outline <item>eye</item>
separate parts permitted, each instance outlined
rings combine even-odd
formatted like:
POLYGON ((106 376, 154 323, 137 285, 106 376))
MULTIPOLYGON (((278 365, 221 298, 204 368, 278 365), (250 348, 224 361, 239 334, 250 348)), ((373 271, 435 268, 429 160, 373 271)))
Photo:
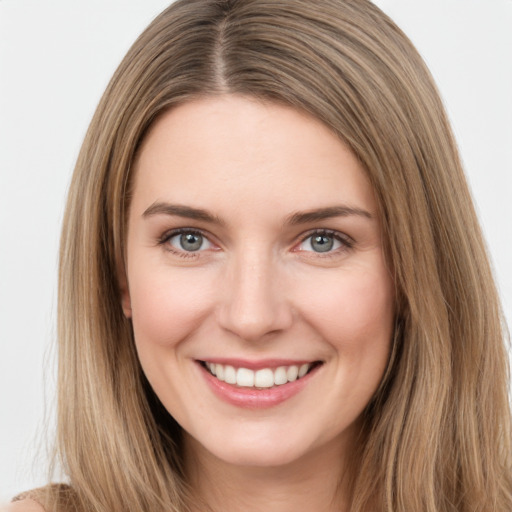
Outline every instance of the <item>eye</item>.
POLYGON ((180 252, 195 252, 210 249, 212 244, 201 232, 188 230, 183 230, 169 234, 164 241, 174 249, 180 252))
POLYGON ((323 231, 317 231, 304 238, 298 247, 298 250, 319 253, 327 253, 332 252, 344 247, 349 249, 352 245, 349 239, 340 233, 323 231))

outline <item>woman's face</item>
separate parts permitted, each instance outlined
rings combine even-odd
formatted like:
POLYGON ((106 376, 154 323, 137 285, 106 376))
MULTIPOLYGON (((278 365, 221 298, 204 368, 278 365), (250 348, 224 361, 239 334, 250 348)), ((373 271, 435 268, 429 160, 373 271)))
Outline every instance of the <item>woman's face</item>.
POLYGON ((362 412, 379 385, 388 360, 394 317, 394 289, 384 257, 382 235, 373 191, 359 162, 350 150, 320 122, 289 107, 230 95, 191 101, 160 117, 144 141, 135 166, 135 179, 129 217, 127 252, 127 279, 123 286, 123 309, 132 320, 137 351, 146 376, 165 407, 184 429, 190 445, 226 463, 259 466, 275 466, 289 463, 320 450, 335 451, 353 442, 362 412))

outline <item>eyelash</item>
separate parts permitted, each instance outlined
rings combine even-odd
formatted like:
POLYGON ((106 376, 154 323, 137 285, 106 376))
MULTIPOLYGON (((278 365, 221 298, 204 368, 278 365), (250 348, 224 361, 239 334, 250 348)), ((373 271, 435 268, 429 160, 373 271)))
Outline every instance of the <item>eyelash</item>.
POLYGON ((200 250, 196 251, 192 251, 178 250, 168 243, 173 237, 180 235, 185 235, 189 234, 194 235, 199 235, 210 243, 212 243, 210 240, 210 236, 206 234, 202 231, 197 229, 187 228, 180 228, 164 233, 158 241, 158 245, 163 246, 165 250, 173 254, 185 259, 190 258, 197 258, 202 251, 200 250))
MULTIPOLYGON (((317 257, 326 258, 335 256, 341 252, 352 250, 356 242, 350 237, 337 231, 322 229, 316 229, 308 232, 303 235, 298 243, 293 247, 297 247, 303 244, 309 239, 315 236, 320 237, 328 237, 340 242, 341 246, 334 250, 330 250, 323 253, 318 251, 302 251, 306 253, 313 253, 317 257)), ((165 250, 170 252, 182 258, 197 258, 203 250, 192 251, 178 250, 168 243, 174 237, 180 235, 198 235, 205 239, 211 244, 210 236, 202 231, 197 229, 187 228, 180 228, 164 233, 158 241, 158 245, 163 246, 165 250)))
POLYGON ((341 246, 336 249, 327 251, 323 253, 318 251, 303 251, 307 253, 313 253, 317 257, 326 258, 338 256, 342 252, 348 251, 354 248, 355 242, 352 238, 345 234, 337 231, 324 229, 318 229, 307 232, 303 235, 299 243, 294 247, 300 246, 309 239, 316 237, 326 237, 334 239, 336 241, 340 242, 341 246))

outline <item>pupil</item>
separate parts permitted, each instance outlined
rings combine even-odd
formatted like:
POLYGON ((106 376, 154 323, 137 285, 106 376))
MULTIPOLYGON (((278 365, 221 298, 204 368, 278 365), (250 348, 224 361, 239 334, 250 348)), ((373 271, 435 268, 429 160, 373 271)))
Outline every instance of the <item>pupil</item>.
POLYGON ((191 251, 195 251, 199 250, 202 244, 202 236, 196 234, 188 233, 186 234, 182 234, 180 238, 180 243, 184 250, 191 251))
POLYGON ((316 252, 326 252, 331 250, 333 246, 333 238, 328 236, 322 235, 314 236, 311 244, 313 248, 316 252))

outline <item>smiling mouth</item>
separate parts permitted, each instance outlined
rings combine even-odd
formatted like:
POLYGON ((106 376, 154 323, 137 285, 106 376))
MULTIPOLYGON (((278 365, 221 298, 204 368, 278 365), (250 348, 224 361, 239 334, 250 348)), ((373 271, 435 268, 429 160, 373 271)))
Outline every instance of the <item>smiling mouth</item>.
POLYGON ((296 365, 291 365, 281 366, 274 368, 263 368, 256 370, 241 367, 237 368, 233 366, 205 361, 199 361, 203 368, 218 380, 235 386, 244 388, 263 389, 275 388, 300 379, 321 365, 322 361, 317 361, 296 365))

